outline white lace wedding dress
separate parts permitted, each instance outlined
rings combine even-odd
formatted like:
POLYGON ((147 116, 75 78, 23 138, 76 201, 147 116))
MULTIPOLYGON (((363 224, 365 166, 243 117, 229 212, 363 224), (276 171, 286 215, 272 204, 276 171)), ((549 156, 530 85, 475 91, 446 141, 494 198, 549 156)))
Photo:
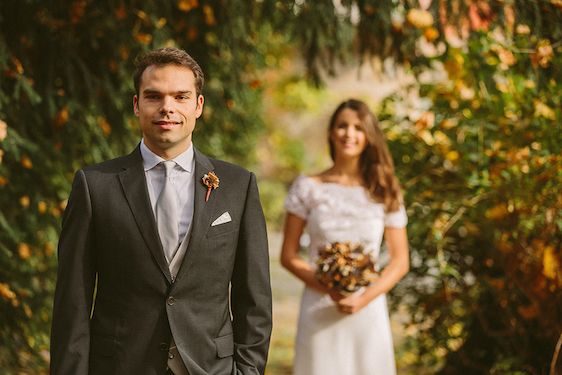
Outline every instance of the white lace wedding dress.
MULTIPOLYGON (((381 295, 360 311, 351 315, 340 313, 328 295, 321 294, 309 288, 305 288, 301 302, 295 350, 294 375, 392 375, 396 373, 392 339, 385 295, 381 295)), ((404 208, 392 213, 385 213, 383 204, 373 202, 369 197, 365 189, 361 187, 346 186, 335 183, 322 183, 301 174, 294 182, 285 201, 285 207, 287 211, 306 220, 310 243, 308 250, 309 261, 314 265, 317 255, 318 249, 327 244, 338 241, 360 242, 378 258, 384 227, 405 227, 407 220, 404 208)))

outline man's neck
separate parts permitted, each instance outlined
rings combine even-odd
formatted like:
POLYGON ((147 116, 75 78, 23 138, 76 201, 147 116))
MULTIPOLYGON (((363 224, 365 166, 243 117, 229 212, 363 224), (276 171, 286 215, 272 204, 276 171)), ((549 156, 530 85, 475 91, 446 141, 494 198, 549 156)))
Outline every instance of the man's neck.
POLYGON ((157 155, 165 160, 170 160, 185 152, 189 149, 191 145, 191 140, 183 144, 175 145, 171 147, 167 148, 154 147, 154 146, 146 142, 146 138, 144 142, 148 149, 157 155))

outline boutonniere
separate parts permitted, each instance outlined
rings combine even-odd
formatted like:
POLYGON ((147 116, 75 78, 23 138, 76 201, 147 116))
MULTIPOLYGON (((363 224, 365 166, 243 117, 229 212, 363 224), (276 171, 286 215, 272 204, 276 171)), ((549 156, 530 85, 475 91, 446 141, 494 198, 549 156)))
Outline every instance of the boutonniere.
POLYGON ((217 189, 219 187, 219 183, 220 181, 217 175, 212 171, 211 171, 204 175, 202 179, 202 183, 207 187, 207 190, 205 198, 206 203, 209 199, 211 192, 213 189, 217 189))

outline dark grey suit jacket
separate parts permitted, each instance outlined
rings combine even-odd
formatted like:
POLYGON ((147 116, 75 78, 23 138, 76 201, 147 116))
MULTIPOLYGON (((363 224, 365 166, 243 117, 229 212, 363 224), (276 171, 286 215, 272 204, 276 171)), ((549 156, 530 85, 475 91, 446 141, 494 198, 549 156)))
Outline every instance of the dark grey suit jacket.
POLYGON ((189 246, 176 279, 173 284, 160 242, 154 217, 150 204, 141 155, 138 147, 129 155, 81 170, 76 173, 68 205, 65 211, 58 250, 58 276, 54 303, 51 341, 51 373, 57 375, 164 374, 172 331, 180 353, 191 375, 214 374, 263 374, 267 357, 271 328, 271 297, 266 229, 254 174, 236 166, 208 158, 195 150, 195 174, 194 215, 189 246), (202 175, 213 170, 220 179, 220 187, 212 191, 209 201, 205 202, 206 187, 201 183, 202 175), (228 210, 233 221, 212 227, 214 220, 228 210))

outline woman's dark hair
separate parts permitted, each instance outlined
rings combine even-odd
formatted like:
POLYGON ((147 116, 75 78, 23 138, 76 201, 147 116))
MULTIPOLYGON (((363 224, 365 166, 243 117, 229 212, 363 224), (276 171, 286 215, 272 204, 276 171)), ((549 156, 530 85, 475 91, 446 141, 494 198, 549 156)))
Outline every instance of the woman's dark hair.
POLYGON ((339 114, 345 109, 350 109, 355 111, 359 118, 368 143, 362 153, 360 159, 360 171, 366 188, 372 198, 376 201, 383 203, 387 212, 397 211, 399 209, 402 199, 400 184, 395 174, 392 158, 387 146, 384 135, 375 116, 364 102, 354 99, 349 99, 338 106, 331 117, 328 130, 328 136, 331 159, 335 160, 335 148, 330 136, 336 125, 339 114))

